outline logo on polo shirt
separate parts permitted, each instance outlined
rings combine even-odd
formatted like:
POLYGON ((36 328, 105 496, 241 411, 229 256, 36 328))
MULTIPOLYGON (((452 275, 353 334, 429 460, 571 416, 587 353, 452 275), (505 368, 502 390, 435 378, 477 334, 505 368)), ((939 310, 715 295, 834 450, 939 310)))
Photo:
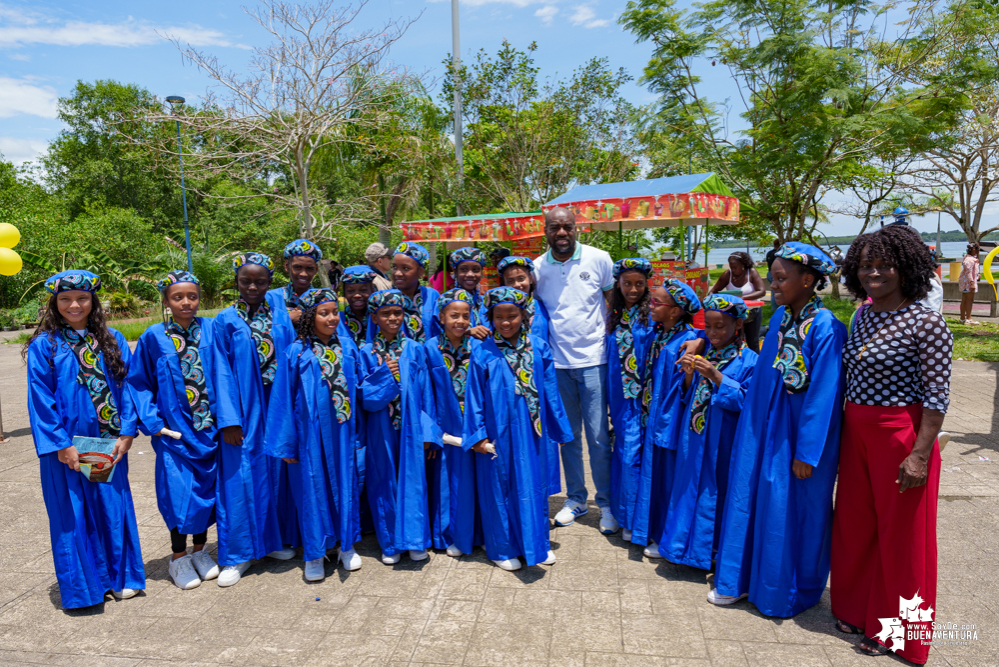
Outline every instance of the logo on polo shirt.
POLYGON ((589 272, 584 271, 580 273, 580 279, 584 281, 589 280, 590 276, 589 272))

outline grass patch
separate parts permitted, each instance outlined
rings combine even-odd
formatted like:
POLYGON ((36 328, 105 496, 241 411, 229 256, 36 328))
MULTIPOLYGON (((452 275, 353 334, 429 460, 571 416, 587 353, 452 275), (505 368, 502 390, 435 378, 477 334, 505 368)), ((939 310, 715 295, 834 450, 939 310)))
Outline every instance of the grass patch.
POLYGON ((992 362, 999 362, 999 324, 985 323, 978 325, 962 325, 957 318, 947 317, 947 323, 954 336, 954 359, 961 360, 992 362))

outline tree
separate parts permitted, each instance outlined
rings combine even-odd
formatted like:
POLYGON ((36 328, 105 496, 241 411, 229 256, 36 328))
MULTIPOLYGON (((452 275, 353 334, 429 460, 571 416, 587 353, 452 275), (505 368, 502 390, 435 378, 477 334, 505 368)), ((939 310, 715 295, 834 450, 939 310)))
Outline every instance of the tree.
MULTIPOLYGON (((509 211, 531 211, 577 184, 623 180, 636 171, 630 126, 630 106, 619 93, 622 86, 632 78, 623 70, 611 71, 605 59, 593 58, 566 80, 539 81, 538 70, 531 55, 537 47, 533 44, 521 52, 505 41, 493 59, 480 49, 473 63, 456 71, 450 57, 445 62, 448 68, 441 94, 442 106, 449 107, 455 84, 461 87, 465 122, 463 132, 467 191, 462 199, 490 202, 509 211)), ((466 210, 490 210, 480 205, 465 206, 466 210)))
POLYGON ((99 80, 92 83, 78 81, 71 95, 59 99, 59 119, 67 126, 50 145, 47 154, 42 158, 46 182, 65 202, 70 219, 74 219, 93 206, 130 208, 143 217, 155 221, 161 229, 181 219, 179 187, 154 162, 153 157, 134 143, 136 139, 150 143, 163 128, 141 122, 141 115, 159 111, 160 105, 147 89, 110 80, 99 80))
POLYGON ((267 197, 279 209, 295 211, 302 235, 311 239, 333 222, 327 218, 328 204, 321 191, 314 189, 310 179, 313 160, 322 149, 350 140, 348 130, 378 115, 374 113, 385 104, 379 83, 391 74, 382 66, 387 49, 402 35, 412 21, 389 20, 380 28, 352 32, 352 24, 368 0, 338 8, 333 0, 302 4, 272 0, 262 0, 257 10, 244 10, 275 40, 268 46, 254 48, 248 75, 242 75, 226 67, 214 56, 174 42, 184 57, 210 77, 221 94, 209 90, 201 110, 183 107, 176 116, 159 113, 146 115, 152 121, 172 121, 175 117, 195 134, 197 143, 184 158, 194 173, 222 174, 251 188, 251 192, 229 198, 267 197))
POLYGON ((676 9, 674 0, 632 0, 619 20, 641 40, 653 43, 653 54, 642 79, 659 96, 658 126, 673 134, 689 154, 699 155, 725 180, 759 221, 781 241, 810 237, 818 219, 813 213, 824 191, 844 189, 865 175, 862 167, 871 156, 896 154, 903 146, 914 147, 952 120, 963 102, 958 92, 974 84, 943 75, 926 78, 922 85, 911 84, 920 64, 942 53, 950 35, 947 31, 923 31, 929 24, 929 8, 915 4, 899 26, 899 40, 881 40, 876 23, 887 19, 888 10, 863 1, 819 5, 805 0, 713 0, 690 14, 676 9), (735 85, 743 130, 730 129, 727 105, 711 100, 701 89, 701 78, 694 72, 721 64, 735 85))

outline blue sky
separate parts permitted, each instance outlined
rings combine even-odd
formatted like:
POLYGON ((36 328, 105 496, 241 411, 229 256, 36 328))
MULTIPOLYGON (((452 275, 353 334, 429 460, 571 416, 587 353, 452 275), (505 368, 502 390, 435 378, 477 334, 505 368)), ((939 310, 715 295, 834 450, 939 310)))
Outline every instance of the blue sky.
MULTIPOLYGON (((0 0, 0 153, 15 163, 36 158, 62 127, 56 116, 58 97, 67 95, 78 80, 110 79, 143 86, 161 97, 178 93, 196 102, 210 84, 208 79, 180 58, 176 48, 165 37, 170 35, 214 54, 233 68, 242 69, 250 54, 248 46, 266 44, 267 36, 242 10, 240 5, 255 6, 254 0, 173 0, 169 2, 82 1, 66 0, 61 2, 0 0)), ((461 0, 461 48, 465 58, 480 48, 494 53, 504 38, 521 49, 536 40, 535 58, 543 76, 564 76, 593 56, 607 57, 612 68, 624 67, 637 79, 652 50, 616 24, 625 0, 461 0)), ((389 18, 419 18, 391 50, 390 59, 433 80, 442 74, 441 60, 451 51, 450 0, 430 1, 371 0, 357 20, 361 28, 380 26, 389 18)), ((853 219, 839 217, 823 230, 829 234, 852 233, 860 227, 853 219)), ((635 82, 625 90, 632 103, 645 104, 654 98, 635 82)), ((718 98, 727 96, 725 79, 714 82, 718 98)), ((935 229, 936 218, 917 222, 919 229, 935 229)), ((945 222, 944 229, 957 228, 945 222)))

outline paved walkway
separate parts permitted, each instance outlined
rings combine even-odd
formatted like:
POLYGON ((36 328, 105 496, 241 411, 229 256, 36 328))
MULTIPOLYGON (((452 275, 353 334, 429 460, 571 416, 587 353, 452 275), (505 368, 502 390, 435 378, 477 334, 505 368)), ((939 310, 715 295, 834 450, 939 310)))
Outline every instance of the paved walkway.
MULTIPOLYGON (((436 552, 428 562, 382 566, 372 535, 359 546, 364 568, 349 574, 328 565, 328 579, 316 585, 303 582, 301 560, 257 562, 237 586, 223 590, 213 583, 183 593, 168 580, 169 539, 156 508, 153 484, 153 455, 147 438, 137 439, 131 455, 131 478, 148 578, 144 596, 68 613, 60 609, 33 446, 28 429, 23 368, 15 346, 0 344, 0 395, 9 441, 0 451, 0 664, 93 665, 233 664, 272 665, 545 665, 571 667, 646 665, 824 665, 871 665, 873 660, 854 651, 854 639, 834 632, 827 595, 819 606, 791 620, 762 618, 746 601, 724 609, 707 604, 704 572, 642 558, 640 549, 600 535, 594 510, 570 528, 552 530, 552 542, 559 560, 553 568, 533 567, 512 574, 493 567, 481 552, 455 560, 436 552)), ((977 625, 978 639, 965 646, 942 646, 931 653, 931 664, 966 667, 999 664, 999 512, 998 365, 957 362, 951 412, 945 426, 957 436, 944 453, 939 514, 940 576, 937 621, 977 625)), ((887 656, 877 663, 895 664, 899 659, 887 656)))

